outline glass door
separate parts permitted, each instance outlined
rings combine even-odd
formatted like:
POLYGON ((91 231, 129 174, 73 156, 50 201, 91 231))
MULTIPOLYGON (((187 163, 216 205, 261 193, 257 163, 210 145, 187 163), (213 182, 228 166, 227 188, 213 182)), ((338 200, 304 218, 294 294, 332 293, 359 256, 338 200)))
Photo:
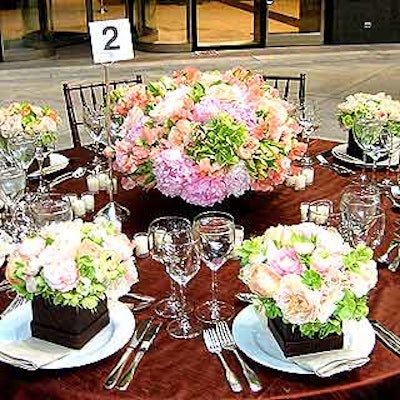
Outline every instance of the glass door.
POLYGON ((194 49, 209 48, 249 47, 256 46, 264 46, 265 38, 261 29, 263 17, 261 11, 261 4, 266 0, 192 0, 194 5, 192 12, 192 29, 193 45, 194 49))
POLYGON ((323 43, 323 26, 324 0, 267 0, 266 9, 266 23, 267 45, 270 46, 311 44, 316 45, 323 43))

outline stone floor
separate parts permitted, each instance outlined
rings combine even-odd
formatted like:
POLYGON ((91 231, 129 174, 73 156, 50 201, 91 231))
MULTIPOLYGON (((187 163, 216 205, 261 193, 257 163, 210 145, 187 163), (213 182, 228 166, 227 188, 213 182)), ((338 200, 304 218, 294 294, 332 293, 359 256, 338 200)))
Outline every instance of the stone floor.
MULTIPOLYGON (((344 141, 345 135, 339 128, 335 115, 336 105, 348 95, 359 91, 372 92, 384 91, 396 98, 400 99, 400 44, 385 45, 288 47, 230 51, 222 51, 216 54, 200 53, 184 53, 174 54, 137 52, 135 60, 118 64, 111 67, 111 79, 129 78, 133 74, 142 74, 145 81, 155 79, 162 75, 188 65, 196 66, 201 69, 226 69, 238 65, 254 69, 267 74, 285 74, 296 75, 302 72, 307 73, 307 98, 312 98, 316 100, 320 109, 321 125, 318 136, 344 141)), ((62 83, 67 81, 74 83, 101 81, 103 77, 102 66, 92 64, 88 48, 79 49, 63 48, 54 59, 7 63, 0 64, 0 103, 5 104, 12 101, 26 101, 50 105, 59 111, 63 120, 58 146, 62 148, 72 147, 62 91, 62 83)))

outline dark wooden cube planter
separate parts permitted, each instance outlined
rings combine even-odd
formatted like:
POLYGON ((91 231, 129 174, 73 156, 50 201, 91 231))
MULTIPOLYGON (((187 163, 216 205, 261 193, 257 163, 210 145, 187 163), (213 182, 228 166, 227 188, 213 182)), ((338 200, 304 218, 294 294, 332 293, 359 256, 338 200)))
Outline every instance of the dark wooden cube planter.
POLYGON ((106 301, 100 302, 96 310, 89 310, 76 307, 62 306, 57 306, 37 296, 32 302, 33 318, 31 322, 31 328, 32 336, 67 347, 77 349, 81 348, 92 338, 106 326, 109 324, 109 315, 106 301))
POLYGON ((332 350, 335 349, 341 349, 343 346, 343 335, 330 334, 323 339, 316 338, 314 339, 310 339, 301 335, 300 330, 297 328, 292 332, 292 325, 283 323, 283 322, 279 317, 274 319, 268 319, 268 326, 276 340, 286 357, 296 356, 306 354, 332 350))

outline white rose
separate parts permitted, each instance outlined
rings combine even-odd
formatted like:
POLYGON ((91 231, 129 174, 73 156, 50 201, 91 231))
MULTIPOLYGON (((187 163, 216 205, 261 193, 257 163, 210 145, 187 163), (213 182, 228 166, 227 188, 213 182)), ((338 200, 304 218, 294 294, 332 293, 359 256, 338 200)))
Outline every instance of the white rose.
POLYGON ((358 297, 361 297, 365 295, 377 284, 378 278, 378 273, 377 269, 376 262, 371 259, 368 263, 359 264, 360 268, 360 272, 348 272, 348 282, 350 290, 358 297))

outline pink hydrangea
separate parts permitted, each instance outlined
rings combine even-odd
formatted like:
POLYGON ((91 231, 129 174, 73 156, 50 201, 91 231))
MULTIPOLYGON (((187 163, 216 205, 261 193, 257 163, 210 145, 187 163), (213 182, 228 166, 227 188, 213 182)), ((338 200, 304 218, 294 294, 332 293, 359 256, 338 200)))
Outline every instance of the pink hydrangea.
POLYGON ((190 183, 195 172, 193 162, 182 154, 178 149, 168 149, 159 153, 153 163, 154 167, 154 173, 156 177, 157 184, 156 186, 158 190, 167 196, 174 197, 180 195, 184 187, 190 183))
POLYGON ((224 183, 225 181, 226 188, 230 195, 237 197, 239 197, 245 193, 250 187, 251 179, 248 173, 244 162, 240 162, 240 163, 233 167, 227 174, 224 178, 224 183))
POLYGON ((223 177, 204 176, 198 175, 187 184, 183 188, 181 195, 182 198, 189 203, 202 206, 211 206, 217 203, 222 202, 227 195, 227 189, 223 177))

